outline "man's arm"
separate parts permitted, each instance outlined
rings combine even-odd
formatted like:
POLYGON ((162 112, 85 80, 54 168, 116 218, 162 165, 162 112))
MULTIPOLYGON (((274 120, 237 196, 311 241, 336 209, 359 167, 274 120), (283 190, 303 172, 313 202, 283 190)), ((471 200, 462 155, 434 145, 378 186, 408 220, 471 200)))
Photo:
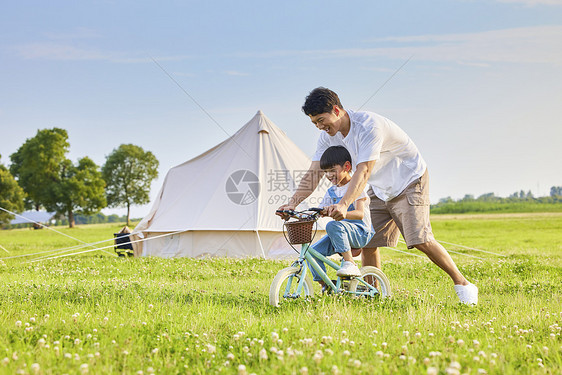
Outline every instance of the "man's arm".
MULTIPOLYGON (((320 161, 312 161, 310 166, 307 172, 306 172, 293 196, 290 198, 288 203, 280 207, 279 206, 279 210, 289 210, 294 209, 304 200, 311 195, 318 185, 323 174, 323 172, 320 167, 320 161)), ((277 216, 284 216, 278 213, 277 216)))
POLYGON ((346 193, 337 204, 327 207, 328 216, 330 216, 336 220, 342 220, 346 218, 348 207, 358 198, 365 188, 376 161, 370 161, 366 162, 358 163, 356 170, 351 179, 346 193))

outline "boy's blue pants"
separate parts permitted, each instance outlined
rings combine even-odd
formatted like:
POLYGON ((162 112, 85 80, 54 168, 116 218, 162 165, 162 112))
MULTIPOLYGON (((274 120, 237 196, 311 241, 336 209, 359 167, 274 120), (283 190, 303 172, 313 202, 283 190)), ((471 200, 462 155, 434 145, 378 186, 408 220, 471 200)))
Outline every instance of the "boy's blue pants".
MULTIPOLYGON (((350 220, 343 220, 341 221, 330 221, 326 226, 327 235, 323 237, 317 242, 312 247, 321 254, 327 257, 336 253, 341 253, 349 251, 353 248, 362 248, 368 243, 374 234, 366 230, 363 222, 350 220)), ((321 281, 320 277, 314 269, 310 267, 314 281, 321 281)), ((324 262, 316 259, 321 268, 326 271, 324 262)))

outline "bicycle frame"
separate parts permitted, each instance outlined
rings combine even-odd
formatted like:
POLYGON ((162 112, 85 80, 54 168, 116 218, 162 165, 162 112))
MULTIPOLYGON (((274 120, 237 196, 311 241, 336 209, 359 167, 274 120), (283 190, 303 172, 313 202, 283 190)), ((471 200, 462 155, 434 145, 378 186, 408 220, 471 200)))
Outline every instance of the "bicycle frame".
MULTIPOLYGON (((322 261, 328 266, 336 270, 340 269, 340 265, 334 262, 318 252, 307 243, 302 245, 298 260, 293 263, 293 267, 297 265, 301 268, 299 282, 296 292, 292 295, 289 291, 293 280, 288 281, 283 297, 286 298, 296 298, 301 292, 304 284, 305 276, 309 269, 309 265, 316 271, 325 284, 329 286, 334 293, 338 293, 342 284, 342 280, 339 276, 334 284, 323 269, 317 263, 316 259, 320 259, 322 261)), ((369 284, 360 278, 357 278, 358 283, 362 284, 366 287, 366 291, 362 292, 342 290, 344 292, 360 296, 360 295, 373 296, 377 291, 375 287, 369 284)))

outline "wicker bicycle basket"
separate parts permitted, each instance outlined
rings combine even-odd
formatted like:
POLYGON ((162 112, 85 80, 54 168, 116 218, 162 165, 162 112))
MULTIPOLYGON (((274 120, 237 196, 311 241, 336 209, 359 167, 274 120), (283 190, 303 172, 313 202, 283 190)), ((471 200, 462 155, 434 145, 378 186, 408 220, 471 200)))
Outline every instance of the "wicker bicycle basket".
POLYGON ((312 234, 313 228, 315 221, 313 220, 301 220, 297 221, 287 222, 284 223, 288 236, 289 243, 293 245, 296 244, 302 244, 311 242, 313 237, 312 234))

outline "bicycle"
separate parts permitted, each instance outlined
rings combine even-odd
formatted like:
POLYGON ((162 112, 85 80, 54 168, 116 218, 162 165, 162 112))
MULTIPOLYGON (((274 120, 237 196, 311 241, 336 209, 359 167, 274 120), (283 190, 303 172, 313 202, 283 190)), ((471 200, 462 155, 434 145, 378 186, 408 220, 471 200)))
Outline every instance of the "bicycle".
POLYGON ((312 208, 298 212, 293 210, 277 211, 288 216, 283 225, 283 232, 287 241, 299 255, 298 259, 292 263, 290 267, 280 270, 275 277, 270 287, 269 300, 271 305, 278 307, 282 301, 303 298, 313 297, 313 282, 309 274, 309 266, 314 269, 327 286, 327 290, 335 294, 347 294, 357 297, 373 298, 377 296, 384 298, 391 296, 391 288, 387 276, 378 268, 371 266, 365 266, 360 269, 361 277, 339 277, 335 280, 331 280, 327 274, 318 264, 316 259, 320 259, 329 267, 335 270, 339 269, 340 265, 321 254, 310 246, 316 233, 312 234, 313 226, 317 224, 323 210, 319 208, 312 208), (302 244, 300 253, 293 245, 302 244), (378 281, 378 287, 372 286, 372 280, 378 281), (292 217, 297 221, 290 221, 292 217))

